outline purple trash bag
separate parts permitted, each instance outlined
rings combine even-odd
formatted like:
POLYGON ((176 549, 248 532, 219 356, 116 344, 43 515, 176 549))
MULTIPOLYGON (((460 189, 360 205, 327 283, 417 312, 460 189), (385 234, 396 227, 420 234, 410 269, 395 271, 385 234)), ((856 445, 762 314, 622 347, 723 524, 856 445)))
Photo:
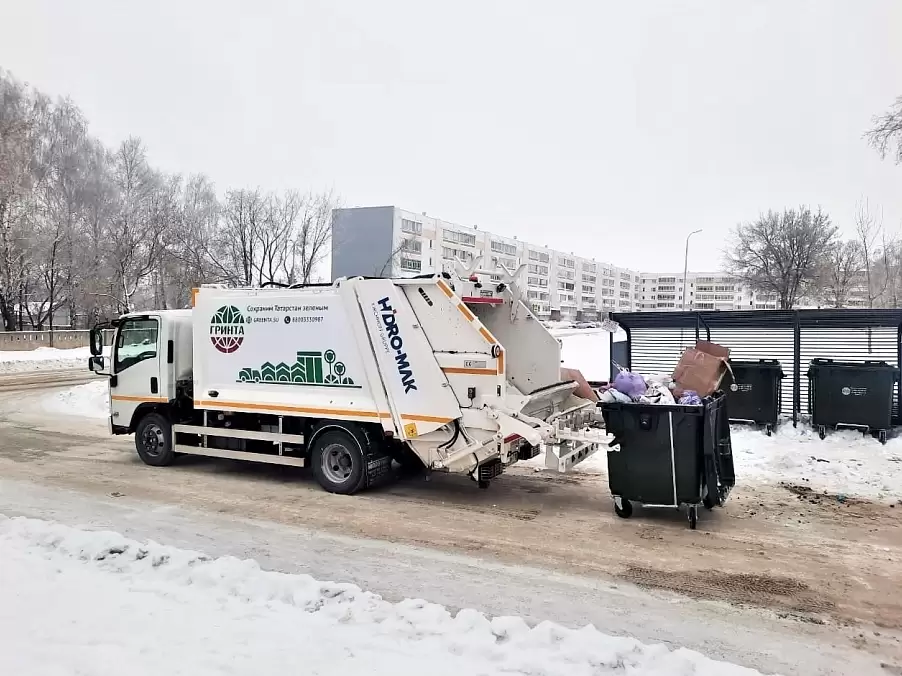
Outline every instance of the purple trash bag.
POLYGON ((628 396, 634 400, 645 394, 647 390, 647 386, 645 380, 641 375, 627 371, 620 371, 615 378, 613 385, 614 389, 628 396))
POLYGON ((697 393, 697 392, 690 390, 685 390, 679 400, 679 405, 701 405, 702 403, 701 399, 697 393))

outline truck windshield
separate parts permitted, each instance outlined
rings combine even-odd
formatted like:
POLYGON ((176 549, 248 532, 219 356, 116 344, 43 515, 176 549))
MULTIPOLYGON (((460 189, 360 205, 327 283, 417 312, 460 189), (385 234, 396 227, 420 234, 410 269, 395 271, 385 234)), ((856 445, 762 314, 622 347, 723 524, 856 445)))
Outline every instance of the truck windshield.
POLYGON ((145 319, 127 319, 120 327, 116 345, 115 360, 115 372, 120 372, 142 361, 156 357, 157 353, 158 323, 156 319, 145 319))

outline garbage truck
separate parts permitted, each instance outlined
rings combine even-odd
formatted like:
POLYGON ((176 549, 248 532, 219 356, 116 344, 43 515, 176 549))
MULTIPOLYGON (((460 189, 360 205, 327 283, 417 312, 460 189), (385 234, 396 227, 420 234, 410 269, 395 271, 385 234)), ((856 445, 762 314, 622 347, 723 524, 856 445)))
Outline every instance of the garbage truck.
POLYGON ((484 489, 510 465, 545 452, 545 465, 562 472, 597 452, 605 441, 595 400, 575 394, 579 383, 561 379, 560 345, 529 309, 517 283, 520 271, 480 270, 478 260, 469 268, 412 278, 342 278, 327 284, 238 288, 209 285, 192 290, 192 308, 127 313, 114 322, 113 346, 105 356, 102 328, 92 330, 89 369, 109 378, 111 434, 134 434, 138 455, 147 465, 168 466, 180 453, 311 468, 318 483, 329 492, 352 494, 392 474, 393 461, 430 472, 441 471, 468 475, 484 489))

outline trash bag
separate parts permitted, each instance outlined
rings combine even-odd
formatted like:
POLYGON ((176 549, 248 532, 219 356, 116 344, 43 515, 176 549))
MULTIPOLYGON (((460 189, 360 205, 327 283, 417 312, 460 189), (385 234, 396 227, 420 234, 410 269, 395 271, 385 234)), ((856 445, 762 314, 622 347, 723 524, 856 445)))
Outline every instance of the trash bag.
POLYGON ((613 388, 633 399, 637 399, 646 393, 647 387, 645 380, 641 375, 627 371, 621 371, 616 377, 613 384, 613 388))

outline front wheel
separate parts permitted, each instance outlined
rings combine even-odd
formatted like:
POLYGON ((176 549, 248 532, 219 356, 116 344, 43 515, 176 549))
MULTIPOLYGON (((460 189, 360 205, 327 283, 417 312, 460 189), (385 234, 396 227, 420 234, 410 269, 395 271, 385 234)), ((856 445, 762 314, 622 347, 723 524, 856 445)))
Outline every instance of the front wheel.
POLYGON ((631 502, 626 499, 615 497, 614 500, 614 506, 615 512, 618 517, 626 519, 631 517, 633 510, 631 502))
POLYGON ((135 430, 135 442, 138 455, 145 464, 152 466, 167 466, 173 462, 175 455, 172 445, 172 439, 171 424, 166 417, 158 413, 149 413, 140 420, 135 430))

